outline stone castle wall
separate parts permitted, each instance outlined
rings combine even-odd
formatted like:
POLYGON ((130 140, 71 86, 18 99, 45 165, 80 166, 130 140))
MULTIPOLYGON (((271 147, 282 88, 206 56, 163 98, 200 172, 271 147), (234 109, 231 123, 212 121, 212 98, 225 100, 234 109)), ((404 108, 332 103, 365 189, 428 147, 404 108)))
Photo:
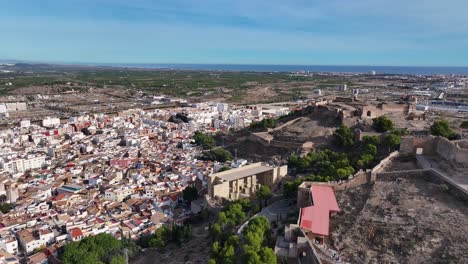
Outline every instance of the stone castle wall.
POLYGON ((415 136, 403 137, 400 147, 400 152, 405 153, 416 153, 417 148, 421 148, 423 152, 421 153, 424 155, 437 155, 451 163, 455 163, 456 164, 464 167, 468 167, 468 148, 465 147, 466 141, 451 141, 445 138, 441 137, 436 137, 429 135, 431 136, 423 136, 419 137, 415 136))

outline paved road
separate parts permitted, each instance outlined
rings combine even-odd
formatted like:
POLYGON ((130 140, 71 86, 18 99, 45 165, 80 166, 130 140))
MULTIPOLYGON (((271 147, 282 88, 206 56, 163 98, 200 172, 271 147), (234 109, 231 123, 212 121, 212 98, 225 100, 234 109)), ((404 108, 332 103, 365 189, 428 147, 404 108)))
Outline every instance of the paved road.
POLYGON ((282 214, 282 217, 286 217, 290 204, 289 206, 290 201, 288 200, 283 199, 273 203, 264 208, 263 208, 261 212, 255 215, 243 224, 238 230, 237 234, 239 235, 241 234, 243 229, 248 225, 249 220, 256 216, 260 216, 261 215, 267 217, 270 222, 275 221, 278 219, 278 215, 282 214))
POLYGON ((271 221, 269 222, 275 221, 278 219, 278 215, 280 215, 280 214, 284 217, 286 217, 288 211, 289 205, 290 200, 280 200, 262 209, 262 211, 258 214, 266 217, 271 221))

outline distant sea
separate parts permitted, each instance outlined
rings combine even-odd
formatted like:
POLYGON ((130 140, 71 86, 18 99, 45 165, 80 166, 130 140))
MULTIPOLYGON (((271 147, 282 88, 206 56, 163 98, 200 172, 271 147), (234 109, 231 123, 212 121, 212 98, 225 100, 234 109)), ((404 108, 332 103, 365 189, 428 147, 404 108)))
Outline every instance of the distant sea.
POLYGON ((309 65, 253 65, 231 64, 93 64, 99 66, 127 67, 136 68, 170 69, 189 70, 198 70, 221 71, 240 71, 263 72, 298 72, 302 71, 309 72, 319 72, 323 73, 327 72, 334 73, 367 73, 374 71, 378 74, 393 74, 416 75, 452 75, 468 75, 468 67, 426 67, 394 66, 331 66, 309 65))

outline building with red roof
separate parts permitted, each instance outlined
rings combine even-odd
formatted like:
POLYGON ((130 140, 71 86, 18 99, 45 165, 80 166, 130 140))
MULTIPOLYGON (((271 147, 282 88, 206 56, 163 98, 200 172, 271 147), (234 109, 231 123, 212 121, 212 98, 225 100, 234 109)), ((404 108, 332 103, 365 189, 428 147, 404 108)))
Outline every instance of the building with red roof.
POLYGON ((310 188, 310 196, 312 205, 307 207, 301 208, 300 213, 300 220, 299 218, 300 227, 308 231, 307 233, 311 238, 315 238, 319 243, 323 243, 323 239, 329 235, 330 217, 340 211, 333 189, 331 186, 313 184, 310 188))
POLYGON ((73 228, 69 230, 70 239, 73 241, 78 241, 82 239, 83 237, 83 233, 81 229, 79 228, 73 228))

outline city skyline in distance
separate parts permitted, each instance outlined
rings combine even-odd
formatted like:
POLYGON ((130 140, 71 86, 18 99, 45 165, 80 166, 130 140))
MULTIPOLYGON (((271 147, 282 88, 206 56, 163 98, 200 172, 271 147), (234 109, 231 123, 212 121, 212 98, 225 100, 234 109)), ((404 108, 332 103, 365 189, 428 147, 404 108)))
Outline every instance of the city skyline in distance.
POLYGON ((278 1, 204 1, 200 4, 185 0, 167 1, 134 1, 78 0, 66 1, 49 0, 39 3, 19 0, 2 3, 3 7, 0 11, 0 29, 5 36, 0 45, 0 58, 51 63, 128 64, 211 64, 338 65, 433 66, 468 66, 468 18, 452 14, 468 8, 464 1, 454 0, 443 3, 431 0, 422 4, 418 1, 376 1, 362 0, 344 3, 340 1, 292 1, 285 3, 278 1))

